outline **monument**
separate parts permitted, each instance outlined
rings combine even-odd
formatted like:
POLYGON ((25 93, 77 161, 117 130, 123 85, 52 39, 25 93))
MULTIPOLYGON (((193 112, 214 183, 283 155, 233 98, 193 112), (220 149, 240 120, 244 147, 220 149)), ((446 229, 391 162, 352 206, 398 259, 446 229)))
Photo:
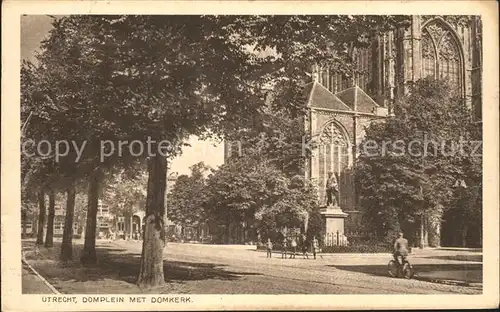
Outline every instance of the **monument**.
POLYGON ((328 177, 326 184, 326 206, 322 207, 321 213, 325 219, 325 233, 329 234, 334 233, 344 234, 344 220, 349 215, 345 213, 340 209, 339 192, 339 187, 338 180, 333 172, 329 172, 328 177))

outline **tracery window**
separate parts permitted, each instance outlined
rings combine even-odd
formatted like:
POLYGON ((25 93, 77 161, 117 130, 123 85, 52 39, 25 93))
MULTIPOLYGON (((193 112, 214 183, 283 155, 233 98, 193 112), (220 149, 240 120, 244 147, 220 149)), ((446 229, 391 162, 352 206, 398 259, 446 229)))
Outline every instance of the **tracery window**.
POLYGON ((322 202, 326 200, 326 194, 325 190, 329 171, 335 173, 339 184, 339 193, 340 205, 342 208, 350 205, 345 201, 348 200, 348 196, 344 196, 346 189, 346 181, 345 172, 349 167, 352 162, 352 150, 347 135, 341 127, 336 121, 332 120, 327 122, 318 137, 318 147, 317 152, 318 168, 317 175, 320 200, 322 202))
POLYGON ((462 71, 462 65, 458 45, 450 30, 448 30, 440 21, 434 21, 424 27, 422 34, 422 69, 423 77, 431 76, 437 79, 447 79, 460 90, 462 83, 462 79, 461 75, 462 71))

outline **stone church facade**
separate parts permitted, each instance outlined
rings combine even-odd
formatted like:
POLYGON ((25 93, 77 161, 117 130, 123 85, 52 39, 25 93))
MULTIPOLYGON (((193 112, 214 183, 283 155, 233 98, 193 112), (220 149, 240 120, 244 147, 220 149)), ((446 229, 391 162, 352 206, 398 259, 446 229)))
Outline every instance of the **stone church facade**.
POLYGON ((305 124, 305 130, 309 132, 317 145, 306 167, 306 177, 315 181, 319 189, 319 199, 324 204, 326 195, 325 189, 328 172, 335 172, 339 182, 339 198, 341 210, 349 214, 345 224, 347 232, 355 230, 359 221, 358 216, 352 168, 357 153, 356 147, 364 136, 364 127, 374 122, 381 122, 390 116, 400 97, 404 95, 410 83, 429 76, 436 78, 449 80, 457 89, 464 101, 473 111, 473 118, 481 125, 481 73, 482 69, 481 54, 481 24, 480 17, 472 16, 412 16, 410 25, 373 37, 370 47, 357 50, 353 48, 351 55, 357 67, 356 74, 349 78, 331 71, 327 68, 313 67, 312 72, 313 81, 305 86, 308 97, 307 104, 309 111, 305 124))
POLYGON ((313 67, 313 80, 319 83, 334 94, 356 85, 368 95, 374 99, 377 104, 391 110, 396 104, 398 99, 406 92, 408 83, 430 76, 442 79, 449 79, 459 90, 466 103, 474 112, 474 117, 477 121, 481 121, 481 79, 482 57, 482 28, 480 16, 416 16, 411 17, 410 25, 399 28, 373 37, 370 47, 362 49, 353 49, 351 55, 357 66, 357 73, 354 78, 347 79, 340 74, 330 72, 328 68, 313 67))

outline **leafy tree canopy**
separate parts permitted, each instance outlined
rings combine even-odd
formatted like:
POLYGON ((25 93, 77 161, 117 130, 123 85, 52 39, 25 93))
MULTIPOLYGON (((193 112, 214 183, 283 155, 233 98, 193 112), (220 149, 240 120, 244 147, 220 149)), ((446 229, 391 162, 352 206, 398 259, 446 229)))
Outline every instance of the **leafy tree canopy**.
POLYGON ((423 79, 412 86, 408 94, 399 105, 395 116, 382 123, 374 123, 366 129, 366 136, 360 146, 360 155, 357 166, 357 186, 360 203, 366 216, 382 235, 392 228, 400 226, 405 227, 414 225, 418 216, 425 212, 427 216, 441 215, 440 210, 449 208, 454 194, 454 184, 457 179, 465 179, 469 185, 480 185, 481 158, 474 155, 475 143, 471 140, 480 137, 472 121, 470 112, 446 81, 438 81, 430 79, 423 79))
POLYGON ((191 175, 182 175, 178 176, 171 191, 167 196, 167 210, 169 219, 178 224, 186 226, 195 226, 206 221, 206 215, 204 209, 203 210, 205 199, 205 175, 210 168, 202 162, 200 162, 190 167, 191 171, 191 175))

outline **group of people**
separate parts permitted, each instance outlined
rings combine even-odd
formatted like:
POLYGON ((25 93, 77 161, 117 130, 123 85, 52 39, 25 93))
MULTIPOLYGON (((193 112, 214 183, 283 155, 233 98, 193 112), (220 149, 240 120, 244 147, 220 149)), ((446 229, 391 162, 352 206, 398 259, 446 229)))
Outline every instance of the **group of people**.
MULTIPOLYGON (((316 258, 316 253, 319 252, 319 242, 315 236, 310 242, 305 235, 302 235, 299 244, 296 237, 292 237, 288 239, 284 237, 281 243, 281 255, 282 259, 286 259, 288 254, 290 259, 295 258, 297 253, 298 248, 300 248, 302 252, 303 257, 309 259, 308 250, 310 246, 315 260, 316 258)), ((272 253, 274 245, 270 238, 268 238, 266 244, 267 254, 266 258, 272 258, 272 253)))
POLYGON ((110 230, 110 231, 105 234, 103 234, 104 238, 108 240, 114 240, 122 238, 122 239, 141 240, 142 238, 142 236, 140 232, 136 231, 130 234, 121 232, 117 233, 114 232, 110 230))

